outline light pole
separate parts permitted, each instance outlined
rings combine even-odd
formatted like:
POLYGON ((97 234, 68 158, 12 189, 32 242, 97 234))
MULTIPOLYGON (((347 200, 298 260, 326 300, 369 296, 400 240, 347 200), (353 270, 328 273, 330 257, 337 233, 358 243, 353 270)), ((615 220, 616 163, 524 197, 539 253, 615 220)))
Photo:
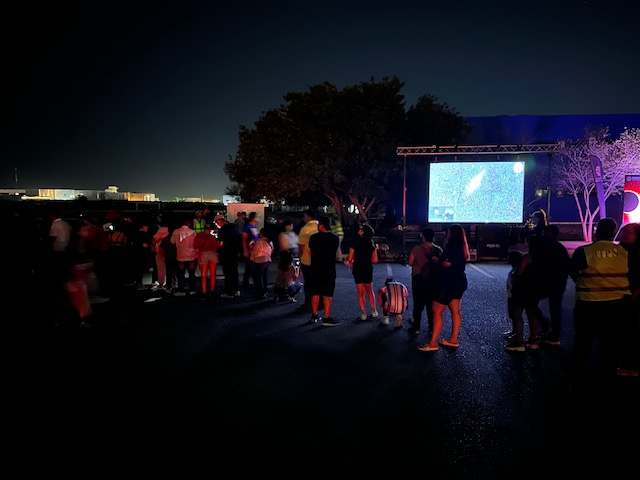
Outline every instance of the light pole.
POLYGON ((403 157, 404 161, 403 166, 403 186, 402 209, 402 243, 403 247, 402 252, 402 261, 405 265, 407 261, 406 236, 406 197, 407 193, 406 180, 406 169, 407 157, 405 154, 403 157))

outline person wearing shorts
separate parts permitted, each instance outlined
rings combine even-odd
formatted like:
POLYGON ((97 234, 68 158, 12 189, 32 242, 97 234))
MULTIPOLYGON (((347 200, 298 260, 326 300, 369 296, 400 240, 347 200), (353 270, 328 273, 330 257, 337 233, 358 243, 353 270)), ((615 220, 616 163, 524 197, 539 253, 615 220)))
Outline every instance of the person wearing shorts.
POLYGON ((320 319, 318 313, 321 295, 323 299, 324 315, 322 319, 322 326, 336 326, 340 323, 330 316, 332 299, 335 290, 336 276, 336 266, 335 257, 339 242, 338 236, 332 232, 329 218, 325 216, 318 216, 318 232, 310 236, 308 245, 311 255, 310 275, 305 280, 309 285, 309 291, 311 295, 311 305, 312 313, 310 323, 317 323, 320 319))

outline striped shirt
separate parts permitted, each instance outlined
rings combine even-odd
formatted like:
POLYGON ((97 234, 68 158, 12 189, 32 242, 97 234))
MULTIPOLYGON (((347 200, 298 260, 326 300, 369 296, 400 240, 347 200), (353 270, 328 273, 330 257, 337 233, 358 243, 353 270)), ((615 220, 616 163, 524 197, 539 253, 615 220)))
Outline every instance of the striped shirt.
POLYGON ((378 295, 385 310, 392 314, 400 314, 407 310, 408 304, 408 290, 406 286, 399 282, 389 282, 379 290, 378 295))

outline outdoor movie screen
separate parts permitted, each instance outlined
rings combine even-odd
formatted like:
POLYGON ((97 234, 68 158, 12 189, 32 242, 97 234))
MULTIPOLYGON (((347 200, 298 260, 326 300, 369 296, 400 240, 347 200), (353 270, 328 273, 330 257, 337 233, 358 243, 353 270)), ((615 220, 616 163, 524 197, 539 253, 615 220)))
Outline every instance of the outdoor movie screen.
POLYGON ((523 223, 525 162, 495 161, 493 162, 452 162, 430 163, 429 172, 428 223, 523 223))

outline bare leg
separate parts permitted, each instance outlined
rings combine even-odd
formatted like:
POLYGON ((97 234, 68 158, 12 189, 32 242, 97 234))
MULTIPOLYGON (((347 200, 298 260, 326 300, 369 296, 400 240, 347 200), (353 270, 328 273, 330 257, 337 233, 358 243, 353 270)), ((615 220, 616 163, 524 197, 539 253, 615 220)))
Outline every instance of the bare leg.
POLYGON ((365 296, 365 285, 363 284, 356 284, 357 290, 358 302, 360 309, 361 312, 366 313, 365 296))
POLYGON ((201 291, 203 295, 206 295, 207 291, 207 271, 208 267, 207 264, 201 264, 200 266, 201 278, 200 276, 201 282, 201 291))
POLYGON ((318 311, 320 296, 318 295, 312 295, 311 300, 311 306, 313 316, 317 315, 318 311))
POLYGON ((210 286, 210 292, 212 295, 215 291, 216 287, 216 280, 217 264, 211 264, 210 262, 209 266, 210 286))
POLYGON ((323 296, 324 314, 324 318, 328 318, 330 317, 332 302, 332 297, 323 296))
POLYGON ((432 335, 430 341, 428 345, 431 347, 438 347, 438 339, 443 327, 444 320, 443 319, 443 315, 446 305, 435 302, 433 304, 433 312, 434 316, 433 321, 433 330, 432 335))
MULTIPOLYGON (((372 285, 373 284, 364 284, 364 291, 366 294, 372 311, 376 310, 375 296, 373 292, 372 285)), ((364 305, 364 297, 363 299, 363 307, 364 305)))
POLYGON ((456 344, 458 343, 458 337, 462 322, 461 311, 460 304, 461 306, 461 299, 453 299, 448 306, 451 312, 452 322, 452 333, 449 339, 450 342, 456 344))

